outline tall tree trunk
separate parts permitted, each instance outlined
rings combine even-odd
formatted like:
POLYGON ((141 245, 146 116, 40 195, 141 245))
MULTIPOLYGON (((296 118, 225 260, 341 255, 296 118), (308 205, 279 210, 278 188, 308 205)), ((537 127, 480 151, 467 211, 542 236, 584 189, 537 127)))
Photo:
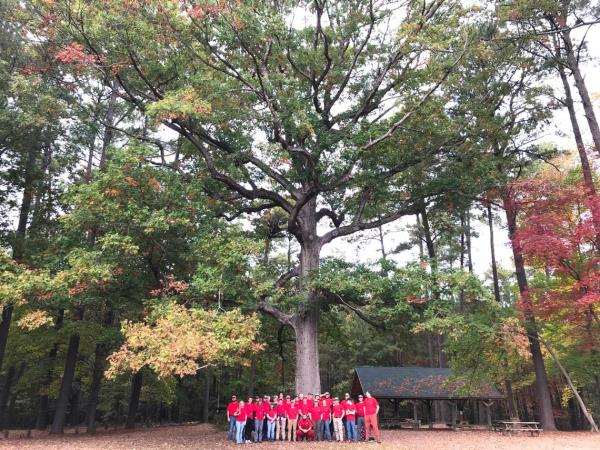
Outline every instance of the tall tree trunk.
POLYGON ((581 98, 585 114, 586 119, 588 123, 596 151, 600 154, 600 127, 597 120, 589 93, 584 79, 580 69, 579 64, 572 42, 569 29, 566 28, 562 30, 561 36, 565 45, 565 52, 569 68, 574 78, 576 86, 581 98))
POLYGON ((300 258, 300 284, 304 297, 304 306, 293 318, 292 323, 296 336, 296 372, 295 381, 297 393, 319 393, 321 389, 319 361, 319 339, 320 301, 315 290, 310 287, 309 279, 318 271, 320 259, 321 244, 318 239, 316 228, 316 200, 314 199, 306 204, 299 216, 303 225, 300 258))
POLYGON ((24 254, 24 248, 27 229, 34 192, 36 153, 35 148, 31 148, 28 150, 24 178, 24 185, 21 204, 19 214, 19 218, 14 241, 12 246, 13 258, 17 261, 22 261, 24 254))
POLYGON ((50 431, 51 434, 62 434, 64 430, 65 419, 67 411, 67 407, 71 392, 75 371, 78 353, 80 338, 78 334, 72 334, 69 341, 65 364, 62 380, 53 421, 50 431))
POLYGON ((472 256, 471 233, 471 222, 470 209, 467 209, 466 216, 466 221, 465 225, 466 227, 465 232, 466 242, 466 246, 468 262, 468 269, 469 273, 473 274, 473 260, 472 256))
MULTIPOLYGON (((88 433, 94 433, 96 429, 96 412, 99 394, 101 386, 106 357, 108 356, 108 344, 105 342, 100 342, 96 344, 94 357, 94 361, 92 375, 92 379, 90 387, 90 391, 86 413, 85 425, 86 425, 88 433)), ((105 313, 103 321, 104 326, 110 326, 114 318, 114 313, 112 308, 108 308, 105 313)))
POLYGON ((517 211, 516 206, 506 192, 503 199, 507 222, 509 235, 512 245, 513 255, 515 267, 515 272, 520 292, 523 297, 524 309, 524 317, 528 333, 528 338, 536 380, 535 382, 536 400, 540 422, 543 429, 549 431, 555 431, 556 427, 553 412, 549 385, 546 371, 543 356, 541 351, 535 319, 530 301, 527 297, 528 285, 525 268, 524 259, 518 244, 514 241, 514 237, 517 231, 517 211))
POLYGON ((132 380, 130 397, 125 427, 127 429, 132 429, 135 427, 137 411, 138 409, 142 385, 143 379, 142 372, 140 371, 133 375, 132 380))

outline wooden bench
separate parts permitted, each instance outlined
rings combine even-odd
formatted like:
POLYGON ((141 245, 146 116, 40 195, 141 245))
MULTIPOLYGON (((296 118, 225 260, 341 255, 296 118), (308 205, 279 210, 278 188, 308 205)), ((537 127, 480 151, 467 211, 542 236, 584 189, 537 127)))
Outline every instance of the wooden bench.
MULTIPOLYGON (((456 425, 455 423, 455 428, 460 429, 472 429, 474 425, 465 420, 457 420, 456 425)), ((446 423, 447 427, 449 428, 453 428, 453 427, 452 423, 446 423)))
POLYGON ((538 437, 543 430, 539 426, 541 422, 531 422, 517 421, 511 420, 513 421, 501 421, 497 422, 494 428, 495 431, 500 431, 503 435, 507 435, 514 434, 521 432, 529 432, 533 437, 534 433, 538 437))
POLYGON ((421 420, 409 419, 404 419, 400 421, 400 428, 402 428, 404 424, 405 425, 409 428, 416 429, 420 429, 421 425, 421 420))

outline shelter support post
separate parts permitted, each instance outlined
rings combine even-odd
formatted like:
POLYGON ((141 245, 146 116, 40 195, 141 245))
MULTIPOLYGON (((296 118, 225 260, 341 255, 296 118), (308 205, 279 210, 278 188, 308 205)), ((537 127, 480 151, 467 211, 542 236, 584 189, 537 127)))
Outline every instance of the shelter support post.
POLYGON ((483 405, 485 406, 486 414, 486 421, 488 429, 490 430, 492 429, 491 410, 492 409, 490 409, 494 402, 490 401, 482 401, 483 405))

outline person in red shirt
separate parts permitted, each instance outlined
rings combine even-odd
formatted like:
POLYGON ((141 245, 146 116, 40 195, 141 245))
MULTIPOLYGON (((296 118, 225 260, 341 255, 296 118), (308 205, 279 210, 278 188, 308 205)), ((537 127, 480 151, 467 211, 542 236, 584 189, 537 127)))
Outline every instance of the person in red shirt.
POLYGON ((301 419, 299 420, 298 425, 298 429, 296 433, 297 440, 301 441, 305 438, 308 442, 314 440, 315 431, 314 431, 312 423, 308 415, 303 415, 301 419))
POLYGON ((256 437, 256 442, 262 442, 263 438, 263 428, 265 416, 266 416, 262 398, 258 397, 258 400, 255 407, 255 421, 254 421, 256 437))
POLYGON ((237 396, 233 394, 231 400, 227 406, 226 412, 228 424, 227 440, 235 440, 235 433, 236 421, 235 412, 237 411, 238 405, 237 396))
POLYGON ((314 400, 309 416, 312 422, 316 440, 320 440, 318 430, 320 430, 322 417, 322 410, 319 404, 318 400, 314 400))
POLYGON ((357 441, 356 428, 355 415, 356 417, 356 407, 353 402, 351 398, 346 401, 345 407, 346 427, 347 437, 349 441, 357 441))
POLYGON ((297 429, 298 417, 300 413, 300 407, 298 403, 294 400, 289 404, 286 412, 286 416, 288 425, 287 438, 290 441, 296 441, 296 433, 297 429))
POLYGON ((379 411, 379 405, 377 401, 370 393, 366 391, 364 400, 365 418, 365 439, 368 440, 370 439, 370 432, 372 427, 375 438, 378 443, 380 443, 378 426, 377 415, 379 411))
POLYGON ((350 395, 349 393, 345 393, 344 398, 340 403, 345 407, 348 400, 350 400, 350 395))
POLYGON ((253 397, 249 397, 247 403, 245 404, 245 408, 247 416, 246 426, 244 431, 246 442, 249 443, 253 440, 254 425, 256 405, 253 401, 253 397))
POLYGON ((363 395, 358 395, 358 401, 355 406, 356 406, 357 420, 357 436, 358 440, 365 440, 365 422, 364 418, 365 414, 364 403, 364 399, 363 395))
POLYGON ((267 421, 267 438, 270 442, 275 440, 275 430, 277 419, 276 405, 272 404, 270 410, 266 413, 267 421))
POLYGON ((285 440, 286 420, 286 407, 283 403, 283 398, 279 398, 276 407, 277 417, 276 440, 285 440))
POLYGON ((244 428, 246 423, 247 417, 245 405, 243 400, 239 402, 238 407, 234 415, 236 418, 236 444, 240 444, 244 443, 244 428))
POLYGON ((321 401, 321 409, 322 413, 321 420, 321 425, 318 431, 319 440, 325 440, 325 437, 330 443, 332 439, 330 427, 331 421, 331 409, 328 404, 327 399, 323 397, 321 401))
POLYGON ((333 402, 332 410, 333 418, 334 431, 335 437, 337 442, 342 442, 344 437, 343 426, 343 418, 345 414, 344 406, 340 404, 339 399, 336 397, 333 402))
POLYGON ((311 407, 312 405, 307 398, 305 398, 301 400, 300 404, 300 408, 302 415, 307 415, 310 413, 311 407))
POLYGON ((329 392, 325 392, 324 396, 327 403, 327 405, 331 410, 332 404, 333 406, 333 401, 330 397, 330 393, 329 392))

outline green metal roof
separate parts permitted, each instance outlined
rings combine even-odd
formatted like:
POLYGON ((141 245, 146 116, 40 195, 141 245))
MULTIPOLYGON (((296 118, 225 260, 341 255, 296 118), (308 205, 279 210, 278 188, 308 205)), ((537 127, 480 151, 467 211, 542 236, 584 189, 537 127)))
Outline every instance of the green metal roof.
POLYGON ((483 386, 470 386, 468 379, 448 381, 451 371, 447 368, 413 367, 356 367, 352 386, 352 391, 354 395, 368 391, 376 398, 389 399, 420 399, 429 400, 462 399, 472 398, 477 399, 503 399, 503 395, 489 382, 484 383, 483 386))

